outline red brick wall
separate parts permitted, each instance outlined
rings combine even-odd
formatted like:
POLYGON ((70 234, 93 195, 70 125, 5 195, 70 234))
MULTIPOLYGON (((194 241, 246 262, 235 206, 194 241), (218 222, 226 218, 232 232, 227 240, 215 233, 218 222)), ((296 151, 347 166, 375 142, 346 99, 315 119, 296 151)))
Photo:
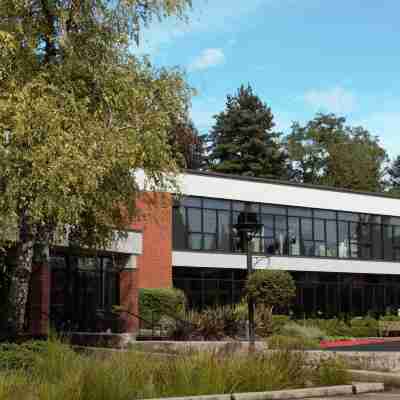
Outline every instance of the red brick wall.
POLYGON ((138 288, 163 288, 172 286, 172 195, 165 193, 146 193, 137 201, 137 205, 140 211, 136 222, 130 226, 134 229, 139 229, 143 231, 143 254, 137 258, 138 284, 138 288))

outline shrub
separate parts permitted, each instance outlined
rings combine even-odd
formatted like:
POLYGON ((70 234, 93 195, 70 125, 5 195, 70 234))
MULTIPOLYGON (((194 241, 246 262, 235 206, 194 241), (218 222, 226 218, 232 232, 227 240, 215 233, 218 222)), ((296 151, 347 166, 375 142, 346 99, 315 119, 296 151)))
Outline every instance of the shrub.
POLYGON ((0 370, 25 370, 31 368, 38 354, 47 353, 48 349, 48 344, 44 341, 33 341, 29 342, 26 342, 22 344, 8 343, 0 343, 0 370))
POLYGON ((185 310, 186 304, 186 298, 184 292, 178 289, 172 288, 159 288, 155 289, 139 289, 139 313, 141 318, 148 322, 154 323, 158 323, 163 315, 165 315, 174 318, 179 318, 185 310))
POLYGON ((327 386, 336 385, 347 384, 351 383, 351 376, 344 361, 337 357, 333 357, 325 360, 321 360, 317 365, 313 371, 312 376, 312 381, 315 385, 320 386, 327 386))
POLYGON ((353 337, 375 337, 379 335, 379 324, 376 319, 369 317, 364 318, 356 318, 351 320, 351 333, 353 337))
POLYGON ((246 297, 252 297, 257 304, 262 304, 271 310, 271 314, 273 308, 287 308, 295 296, 296 292, 296 289, 294 281, 291 275, 287 271, 277 270, 257 270, 249 276, 246 283, 245 290, 246 297))
POLYGON ((297 336, 272 335, 267 340, 268 348, 275 350, 304 350, 319 349, 319 340, 297 336))
POLYGON ((320 340, 326 337, 326 333, 322 331, 319 327, 311 325, 301 325, 295 322, 290 322, 282 327, 281 332, 285 335, 289 336, 302 337, 305 339, 320 340))

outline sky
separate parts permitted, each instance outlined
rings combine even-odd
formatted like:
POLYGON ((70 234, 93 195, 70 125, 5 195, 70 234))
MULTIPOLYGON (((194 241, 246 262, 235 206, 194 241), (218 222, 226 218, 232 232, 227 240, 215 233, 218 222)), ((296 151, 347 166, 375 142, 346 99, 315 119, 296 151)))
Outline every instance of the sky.
POLYGON ((400 2, 396 0, 194 0, 188 21, 166 20, 161 23, 155 22, 143 32, 140 47, 134 49, 134 53, 147 55, 156 66, 180 67, 185 73, 187 81, 197 91, 192 101, 191 117, 201 133, 206 134, 214 123, 214 115, 223 111, 227 95, 236 93, 241 84, 250 84, 257 95, 272 109, 277 129, 288 133, 293 120, 304 123, 314 117, 317 112, 332 112, 345 117, 350 125, 362 125, 379 138, 391 157, 400 156, 400 2))

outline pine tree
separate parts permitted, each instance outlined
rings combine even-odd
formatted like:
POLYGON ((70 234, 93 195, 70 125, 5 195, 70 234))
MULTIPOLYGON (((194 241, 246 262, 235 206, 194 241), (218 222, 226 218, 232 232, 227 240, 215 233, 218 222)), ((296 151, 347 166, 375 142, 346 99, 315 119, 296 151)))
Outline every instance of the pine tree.
POLYGON ((280 144, 280 134, 273 131, 274 126, 273 115, 270 108, 255 95, 250 85, 246 87, 242 85, 235 96, 228 95, 224 111, 215 116, 216 122, 208 138, 209 142, 209 161, 211 170, 224 173, 258 177, 283 178, 287 176, 286 156, 280 144))

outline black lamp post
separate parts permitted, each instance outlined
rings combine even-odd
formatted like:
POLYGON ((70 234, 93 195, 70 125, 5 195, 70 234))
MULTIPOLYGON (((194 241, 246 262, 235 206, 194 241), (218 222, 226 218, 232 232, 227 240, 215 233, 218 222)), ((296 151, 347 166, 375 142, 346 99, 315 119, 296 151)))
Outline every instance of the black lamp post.
MULTIPOLYGON (((252 255, 252 250, 251 243, 254 237, 262 228, 262 224, 258 223, 257 214, 253 212, 244 211, 240 214, 238 218, 238 223, 234 227, 237 231, 241 241, 244 245, 244 249, 246 250, 247 258, 247 273, 248 277, 252 274, 253 270, 252 255)), ((254 351, 255 339, 255 323, 254 319, 255 313, 254 300, 249 296, 248 301, 249 335, 249 341, 250 349, 254 351)))

